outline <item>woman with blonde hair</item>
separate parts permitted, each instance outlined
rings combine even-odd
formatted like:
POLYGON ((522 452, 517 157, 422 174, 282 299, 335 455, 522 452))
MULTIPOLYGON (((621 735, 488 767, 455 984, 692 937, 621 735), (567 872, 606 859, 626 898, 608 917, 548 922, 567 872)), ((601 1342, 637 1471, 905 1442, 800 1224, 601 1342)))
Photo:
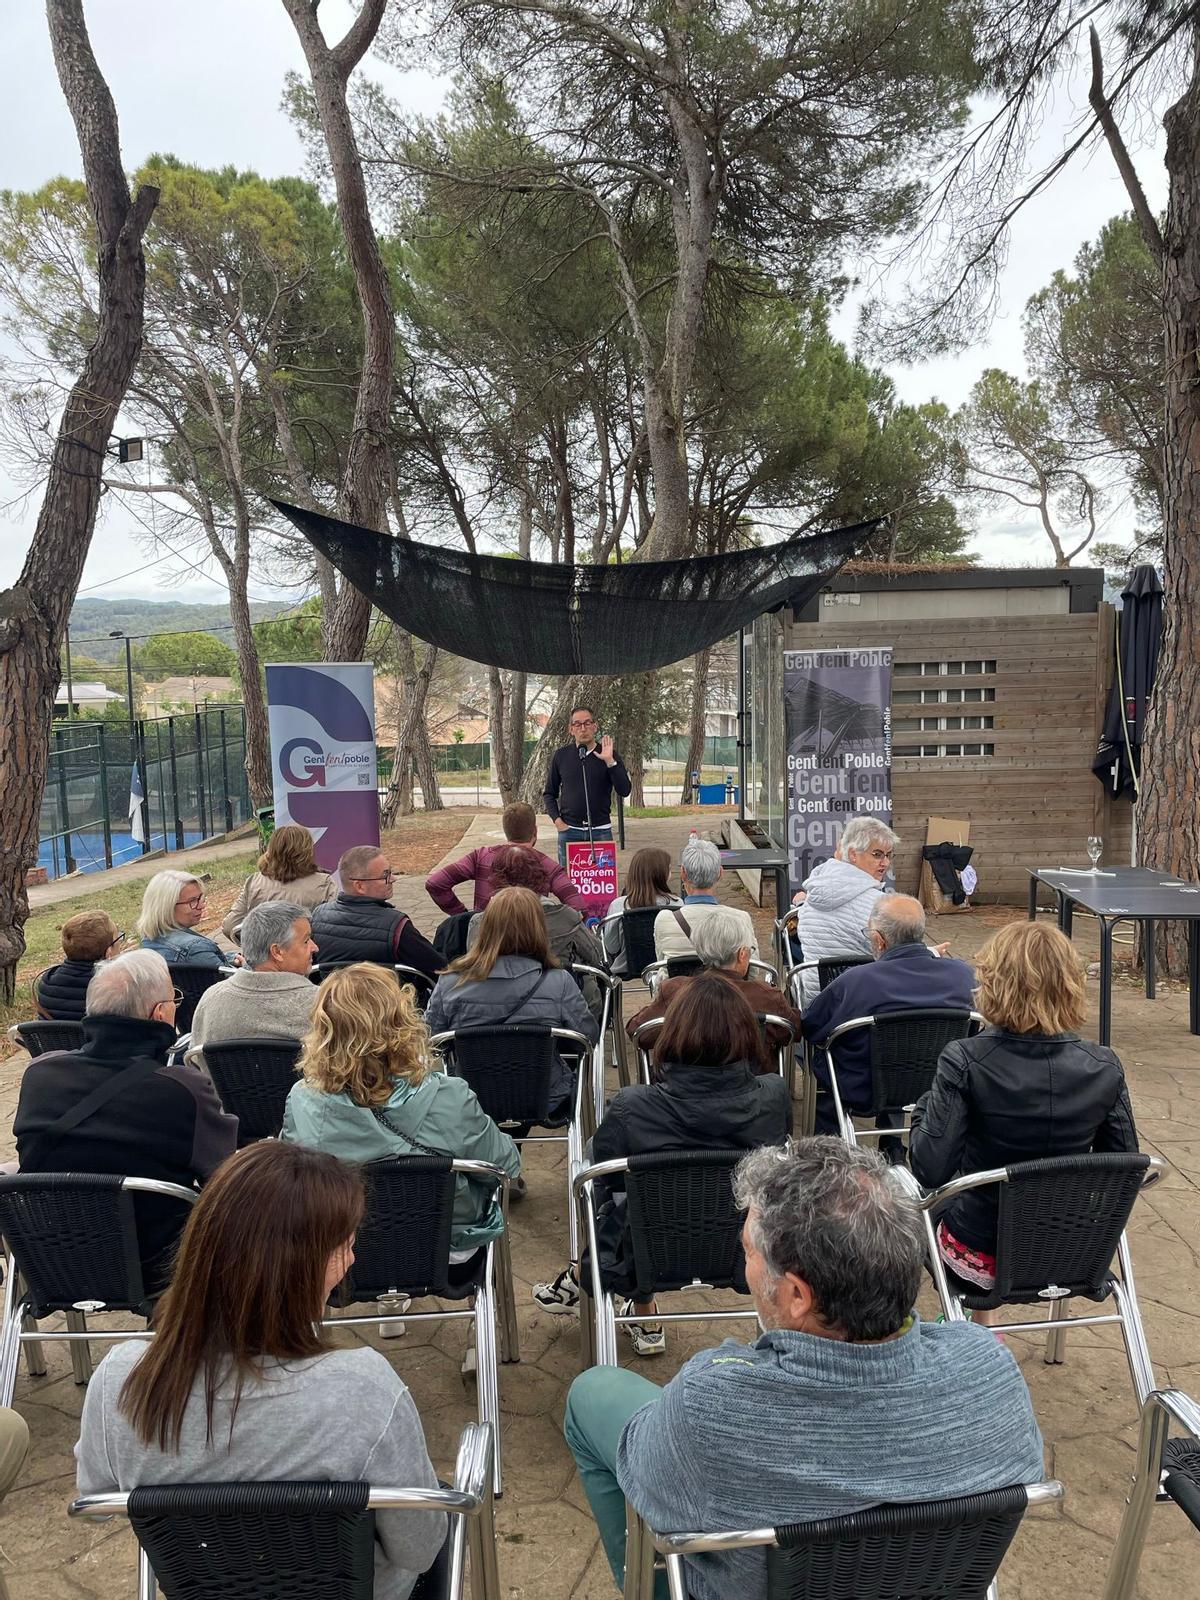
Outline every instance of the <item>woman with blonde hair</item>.
MULTIPOLYGON (((331 972, 321 983, 298 1065, 302 1078, 289 1093, 280 1137, 357 1163, 425 1153, 494 1163, 516 1181, 520 1175, 520 1151, 483 1110, 465 1080, 441 1072, 429 1047, 429 1031, 415 1006, 412 988, 400 985, 391 970, 363 962, 331 972)), ((451 1236, 451 1262, 463 1262, 502 1231, 502 1218, 489 1186, 458 1175, 451 1236)))
POLYGON ((286 901, 308 912, 337 895, 337 889, 330 875, 316 866, 312 835, 306 827, 287 823, 273 831, 266 848, 259 858, 256 872, 248 877, 222 925, 222 932, 230 939, 238 943, 240 927, 249 911, 258 905, 270 901, 286 901))
POLYGON ((204 918, 206 898, 202 883, 194 875, 178 869, 165 869, 155 874, 149 881, 144 892, 141 913, 135 928, 143 948, 157 952, 170 964, 215 968, 230 962, 232 955, 212 939, 196 931, 196 925, 204 918))
MULTIPOLYGON (((432 1488, 437 1484, 417 1410, 407 1388, 382 1354, 368 1347, 337 1348, 319 1325, 329 1295, 354 1263, 354 1238, 364 1212, 363 1180, 357 1169, 315 1151, 263 1140, 228 1158, 207 1182, 187 1221, 172 1282, 156 1307, 153 1342, 125 1341, 112 1347, 87 1387, 76 1454, 78 1493, 116 1492, 160 1484, 274 1480, 364 1481, 380 1486, 432 1488)), ((419 1575, 434 1563, 446 1537, 444 1513, 378 1512, 375 1517, 374 1600, 408 1600, 419 1575)))
MULTIPOLYGON (((1083 967, 1069 940, 1056 928, 1025 921, 1006 926, 991 938, 977 957, 977 1005, 990 1026, 973 1037, 952 1042, 941 1054, 933 1083, 914 1110, 910 1154, 911 1170, 922 1184, 932 1188, 958 1176, 1031 1160, 1093 1152, 1133 1152, 1139 1147, 1122 1064, 1112 1049, 1078 1037, 1087 1010, 1083 967)), ((994 1186, 965 1193, 944 1212, 937 1232, 940 1253, 958 1276, 986 1290, 994 1284, 998 1198, 994 1186)))
MULTIPOLYGON (((483 911, 474 945, 441 976, 426 1006, 425 1019, 432 1035, 446 1030, 529 1024, 572 1029, 595 1043, 599 1035, 598 1025, 573 977, 559 966, 550 948, 546 919, 538 897, 529 888, 507 887, 494 896, 483 911)), ((571 1069, 560 1060, 551 1083, 550 1114, 552 1121, 569 1114, 575 1083, 571 1069)))

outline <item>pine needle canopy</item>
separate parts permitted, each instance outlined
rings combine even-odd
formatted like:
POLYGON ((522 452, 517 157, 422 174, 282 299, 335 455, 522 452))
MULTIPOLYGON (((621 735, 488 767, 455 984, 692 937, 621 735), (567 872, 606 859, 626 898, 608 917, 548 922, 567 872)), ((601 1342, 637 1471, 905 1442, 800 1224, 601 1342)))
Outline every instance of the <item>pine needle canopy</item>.
POLYGON ((408 632, 455 655, 487 665, 548 675, 589 674, 608 676, 655 669, 684 659, 738 631, 763 613, 809 600, 865 544, 882 520, 874 519, 834 531, 793 537, 773 545, 687 559, 602 566, 552 564, 422 546, 276 500, 275 505, 375 607, 408 632))

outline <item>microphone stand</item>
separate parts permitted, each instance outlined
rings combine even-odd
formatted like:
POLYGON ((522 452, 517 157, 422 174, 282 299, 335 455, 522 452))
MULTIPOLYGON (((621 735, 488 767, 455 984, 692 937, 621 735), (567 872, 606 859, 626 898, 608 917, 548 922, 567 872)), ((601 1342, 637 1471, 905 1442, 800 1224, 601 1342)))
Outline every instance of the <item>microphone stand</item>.
POLYGON ((589 851, 589 861, 594 864, 595 854, 593 826, 590 808, 590 796, 587 785, 587 774, 584 764, 589 754, 595 753, 582 746, 578 746, 581 766, 581 779, 584 791, 586 824, 588 833, 589 851))

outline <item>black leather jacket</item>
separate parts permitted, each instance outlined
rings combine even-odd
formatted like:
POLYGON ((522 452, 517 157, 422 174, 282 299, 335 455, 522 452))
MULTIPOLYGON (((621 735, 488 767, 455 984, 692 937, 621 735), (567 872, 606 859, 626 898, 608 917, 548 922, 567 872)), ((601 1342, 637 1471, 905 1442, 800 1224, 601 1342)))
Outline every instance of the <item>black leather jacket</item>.
MULTIPOLYGON (((1090 1152, 1134 1152, 1139 1145, 1121 1061, 1111 1049, 1069 1034, 1055 1036, 1019 1035, 991 1027, 972 1038, 953 1042, 942 1052, 932 1087, 914 1109, 910 1156, 911 1170, 923 1185, 933 1188, 955 1177, 1023 1161, 1090 1152)), ((941 1215, 951 1233, 971 1248, 990 1252, 994 1248, 998 1194, 995 1186, 963 1195, 941 1215)))

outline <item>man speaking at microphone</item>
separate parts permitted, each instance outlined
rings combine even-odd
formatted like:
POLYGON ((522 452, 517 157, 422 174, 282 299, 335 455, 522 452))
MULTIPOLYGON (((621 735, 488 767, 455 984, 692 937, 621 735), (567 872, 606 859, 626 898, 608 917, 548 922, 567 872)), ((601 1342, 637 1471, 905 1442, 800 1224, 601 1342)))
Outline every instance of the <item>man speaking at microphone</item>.
POLYGON ((597 721, 593 708, 577 705, 570 713, 569 728, 574 742, 557 750, 551 760, 543 798, 544 808, 558 831, 558 856, 560 865, 566 866, 566 846, 574 840, 612 842, 612 829, 610 816, 612 792, 624 798, 630 794, 631 782, 624 765, 614 749, 610 735, 596 741, 597 721))

